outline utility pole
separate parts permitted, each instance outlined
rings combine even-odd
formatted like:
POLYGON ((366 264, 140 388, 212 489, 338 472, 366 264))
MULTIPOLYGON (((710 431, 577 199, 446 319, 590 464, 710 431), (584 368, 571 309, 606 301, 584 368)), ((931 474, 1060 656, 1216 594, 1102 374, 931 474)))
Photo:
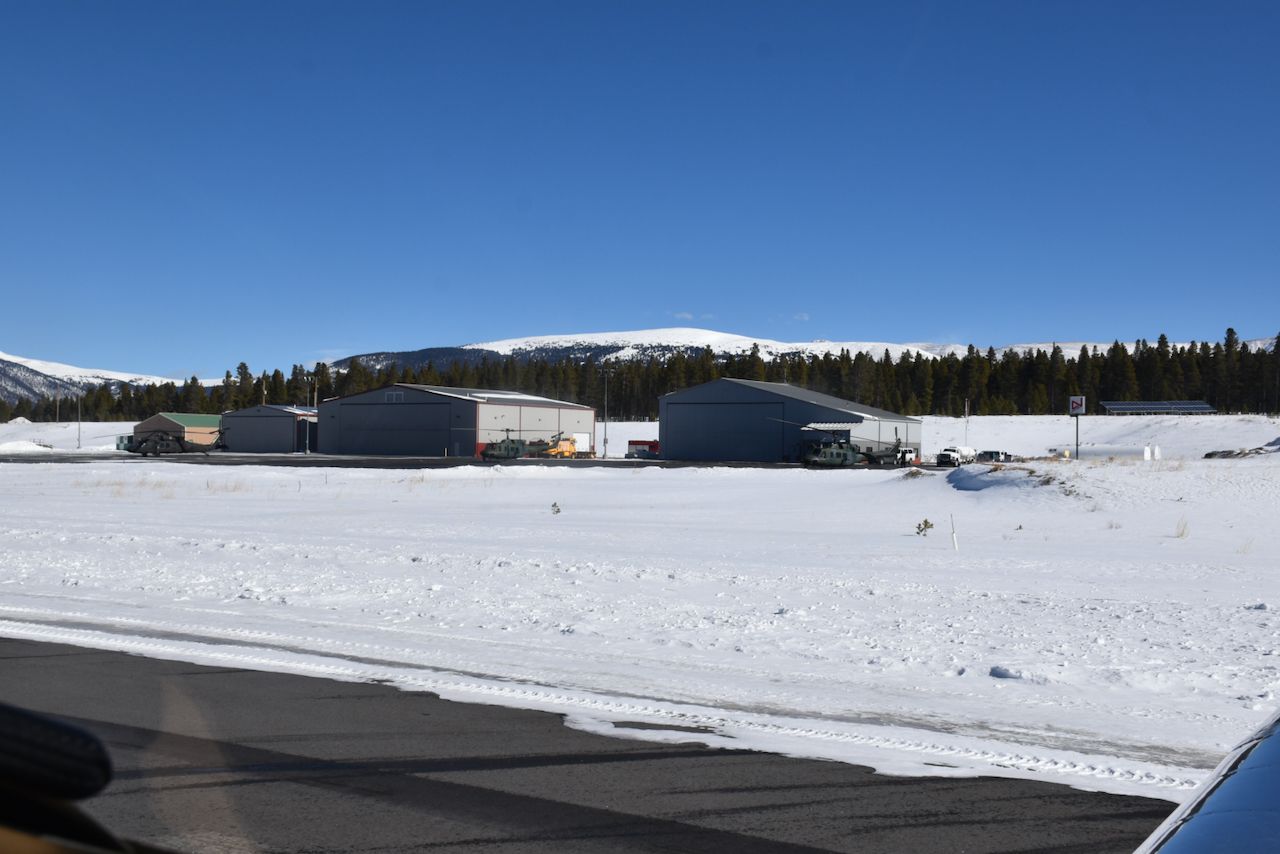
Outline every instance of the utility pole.
MULTIPOLYGON (((304 436, 304 453, 309 455, 310 451, 309 443, 310 435, 310 426, 311 422, 309 413, 303 416, 304 436)), ((304 377, 304 381, 309 386, 304 392, 304 404, 311 396, 310 387, 314 386, 314 379, 304 377)))
POLYGON ((81 450, 81 412, 80 399, 78 396, 77 401, 77 450, 81 450))
POLYGON ((603 371, 604 375, 604 425, 603 456, 604 459, 608 459, 608 371, 606 366, 603 371))

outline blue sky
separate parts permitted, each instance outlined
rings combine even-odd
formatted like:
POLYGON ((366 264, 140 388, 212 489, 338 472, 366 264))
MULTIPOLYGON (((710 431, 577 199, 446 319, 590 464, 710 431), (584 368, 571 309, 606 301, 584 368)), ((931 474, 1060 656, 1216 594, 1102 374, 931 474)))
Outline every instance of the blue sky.
POLYGON ((691 325, 782 340, 934 341, 999 345, 1033 340, 1219 339, 1228 325, 1248 339, 1280 332, 1280 5, 1270 2, 773 2, 97 2, 9 0, 0 9, 0 351, 88 366, 179 376, 217 376, 243 358, 255 371, 380 349, 409 349, 529 335, 691 325))

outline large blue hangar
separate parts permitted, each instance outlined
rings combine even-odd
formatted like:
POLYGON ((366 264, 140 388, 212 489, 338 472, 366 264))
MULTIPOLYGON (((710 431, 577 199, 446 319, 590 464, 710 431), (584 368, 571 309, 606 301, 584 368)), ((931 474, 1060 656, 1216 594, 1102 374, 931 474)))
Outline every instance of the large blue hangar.
POLYGON ((804 429, 811 425, 827 433, 838 434, 866 451, 888 450, 897 444, 920 451, 921 420, 785 384, 724 378, 670 393, 659 398, 661 448, 664 459, 702 461, 794 462, 800 460, 807 443, 826 434, 804 429))
POLYGON ((318 451, 328 454, 358 454, 473 457, 481 454, 487 444, 506 438, 552 442, 556 437, 573 438, 579 451, 594 450, 595 412, 591 407, 522 393, 398 383, 386 387, 323 401, 319 407, 318 451))

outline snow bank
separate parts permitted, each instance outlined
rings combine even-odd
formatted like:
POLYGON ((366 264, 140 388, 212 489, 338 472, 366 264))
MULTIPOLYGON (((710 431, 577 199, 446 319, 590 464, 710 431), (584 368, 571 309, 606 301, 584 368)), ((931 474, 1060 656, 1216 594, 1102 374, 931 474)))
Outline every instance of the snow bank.
MULTIPOLYGON (((1280 419, 1260 415, 1222 416, 1082 416, 1079 420, 1080 455, 1086 459, 1104 459, 1110 457, 1142 459, 1144 447, 1159 446, 1164 459, 1194 459, 1214 450, 1257 447, 1274 439, 1280 431, 1280 419)), ((1075 454, 1076 426, 1068 416, 988 416, 965 418, 924 417, 923 434, 926 454, 949 445, 965 445, 983 450, 1004 450, 1021 456, 1036 457, 1048 455, 1052 449, 1069 449, 1075 454)))
POLYGON ((115 452, 115 436, 130 434, 135 426, 132 422, 34 422, 20 417, 0 425, 0 453, 55 453, 73 451, 115 452))
POLYGON ((22 441, 4 442, 0 442, 0 453, 45 453, 51 450, 49 446, 30 441, 20 440, 22 441))

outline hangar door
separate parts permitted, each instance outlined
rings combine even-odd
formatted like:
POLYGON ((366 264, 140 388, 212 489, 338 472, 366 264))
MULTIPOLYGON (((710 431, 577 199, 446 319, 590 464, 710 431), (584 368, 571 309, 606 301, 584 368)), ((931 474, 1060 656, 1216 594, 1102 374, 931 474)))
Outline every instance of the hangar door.
POLYGON ((785 456, 784 441, 784 403, 672 403, 666 405, 662 427, 663 455, 667 459, 771 462, 784 460, 785 456))
POLYGON ((295 449, 292 433, 294 419, 292 415, 275 416, 271 415, 247 415, 225 414, 223 418, 224 430, 223 439, 229 451, 251 453, 292 453, 295 449))
POLYGON ((392 404, 379 403, 361 404, 343 404, 340 409, 341 429, 341 453, 352 454, 440 456, 448 453, 450 434, 449 425, 450 403, 417 404, 408 402, 392 404))

